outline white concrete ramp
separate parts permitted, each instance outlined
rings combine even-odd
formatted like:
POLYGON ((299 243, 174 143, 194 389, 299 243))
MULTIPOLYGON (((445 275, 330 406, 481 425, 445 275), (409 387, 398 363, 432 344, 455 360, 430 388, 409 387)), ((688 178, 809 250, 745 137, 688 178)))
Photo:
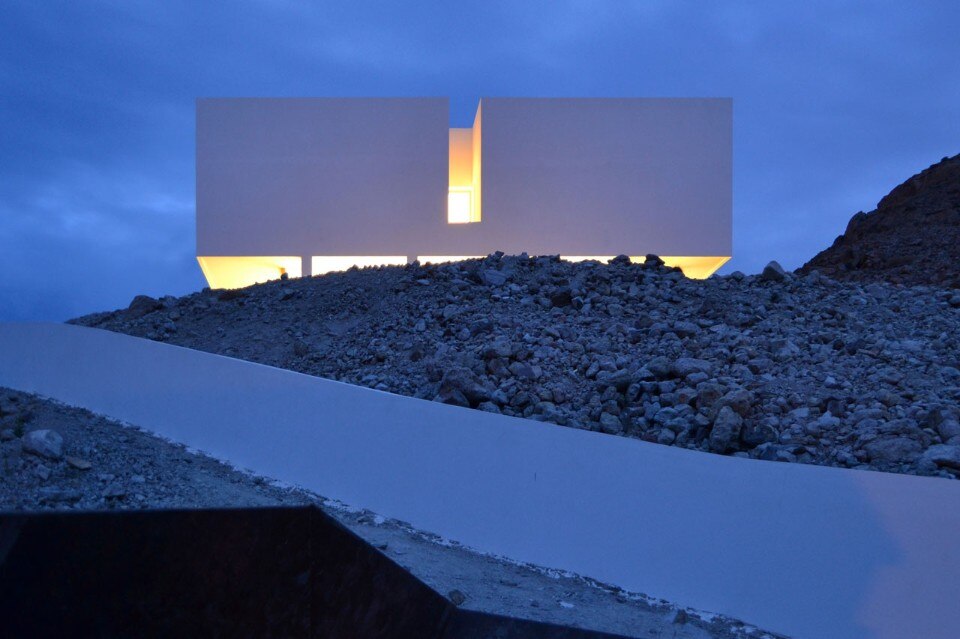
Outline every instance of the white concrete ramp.
POLYGON ((808 638, 952 638, 960 636, 960 481, 747 460, 711 455, 413 399, 118 334, 61 324, 4 324, 0 326, 0 385, 40 394, 141 426, 255 471, 404 521, 483 551, 574 572, 693 607, 729 614, 778 632, 808 638))

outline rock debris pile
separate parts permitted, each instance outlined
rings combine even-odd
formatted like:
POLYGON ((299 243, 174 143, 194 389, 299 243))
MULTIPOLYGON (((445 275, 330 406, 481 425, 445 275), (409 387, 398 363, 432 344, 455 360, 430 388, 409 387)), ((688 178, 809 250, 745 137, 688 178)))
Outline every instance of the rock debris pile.
POLYGON ((833 245, 820 253, 802 267, 801 271, 806 272, 816 269, 836 279, 862 281, 883 281, 913 285, 935 285, 960 289, 960 157, 945 158, 899 185, 880 201, 875 211, 858 213, 851 218, 843 235, 837 237, 833 245))
POLYGON ((621 256, 607 263, 568 263, 557 258, 496 255, 453 264, 358 269, 317 277, 270 282, 241 290, 200 292, 180 298, 135 298, 129 309, 83 317, 72 322, 136 335, 410 396, 681 447, 754 458, 953 477, 960 472, 960 292, 937 288, 837 282, 814 272, 800 277, 772 263, 759 275, 740 274, 694 281, 650 255, 642 265, 621 256))

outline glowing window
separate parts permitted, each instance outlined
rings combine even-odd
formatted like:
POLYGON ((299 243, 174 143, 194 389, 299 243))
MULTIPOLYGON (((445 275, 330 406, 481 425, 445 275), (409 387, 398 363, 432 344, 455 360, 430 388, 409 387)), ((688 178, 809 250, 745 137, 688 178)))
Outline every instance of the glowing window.
POLYGON ((448 195, 448 223, 453 224, 460 224, 473 222, 473 197, 472 188, 468 187, 450 187, 448 195))
POLYGON ((354 266, 360 268, 389 265, 404 265, 408 262, 406 256, 312 256, 311 263, 311 271, 314 276, 332 272, 345 271, 354 266))

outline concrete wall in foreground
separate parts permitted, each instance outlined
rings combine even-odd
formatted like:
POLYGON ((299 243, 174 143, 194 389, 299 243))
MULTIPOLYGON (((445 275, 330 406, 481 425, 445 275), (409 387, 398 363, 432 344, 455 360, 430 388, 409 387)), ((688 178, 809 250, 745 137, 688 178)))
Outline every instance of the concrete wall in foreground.
POLYGON ((0 324, 0 385, 37 393, 141 426, 255 471, 382 514, 488 552, 577 573, 693 607, 730 614, 770 630, 806 638, 954 638, 960 623, 960 482, 946 480, 723 457, 413 399, 95 329, 53 324, 0 324))

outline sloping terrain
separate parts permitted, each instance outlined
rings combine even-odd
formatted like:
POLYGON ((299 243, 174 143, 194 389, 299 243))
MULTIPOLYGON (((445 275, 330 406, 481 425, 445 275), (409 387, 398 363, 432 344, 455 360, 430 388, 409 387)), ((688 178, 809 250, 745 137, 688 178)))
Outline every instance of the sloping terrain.
POLYGON ((699 612, 566 573, 529 566, 479 553, 364 510, 351 509, 303 490, 279 486, 265 478, 242 472, 197 452, 95 414, 8 389, 0 388, 0 511, 67 510, 113 510, 159 508, 204 508, 315 504, 439 592, 465 608, 640 637, 669 636, 678 639, 774 639, 779 636, 722 615, 699 612))
POLYGON ((485 259, 442 265, 372 268, 309 278, 271 282, 236 291, 204 291, 180 298, 136 298, 128 309, 78 318, 75 323, 131 334, 402 394, 677 446, 762 459, 954 476, 960 469, 960 293, 946 289, 837 282, 813 273, 800 278, 771 265, 759 276, 733 275, 701 281, 688 279, 651 257, 644 265, 622 257, 605 264, 494 254, 485 259))
POLYGON ((910 285, 930 285, 960 288, 960 175, 960 154, 949 158, 945 158, 896 187, 878 203, 876 210, 867 213, 859 212, 851 218, 845 231, 831 246, 814 257, 799 270, 804 273, 817 269, 835 279, 865 282, 881 281, 910 285))

